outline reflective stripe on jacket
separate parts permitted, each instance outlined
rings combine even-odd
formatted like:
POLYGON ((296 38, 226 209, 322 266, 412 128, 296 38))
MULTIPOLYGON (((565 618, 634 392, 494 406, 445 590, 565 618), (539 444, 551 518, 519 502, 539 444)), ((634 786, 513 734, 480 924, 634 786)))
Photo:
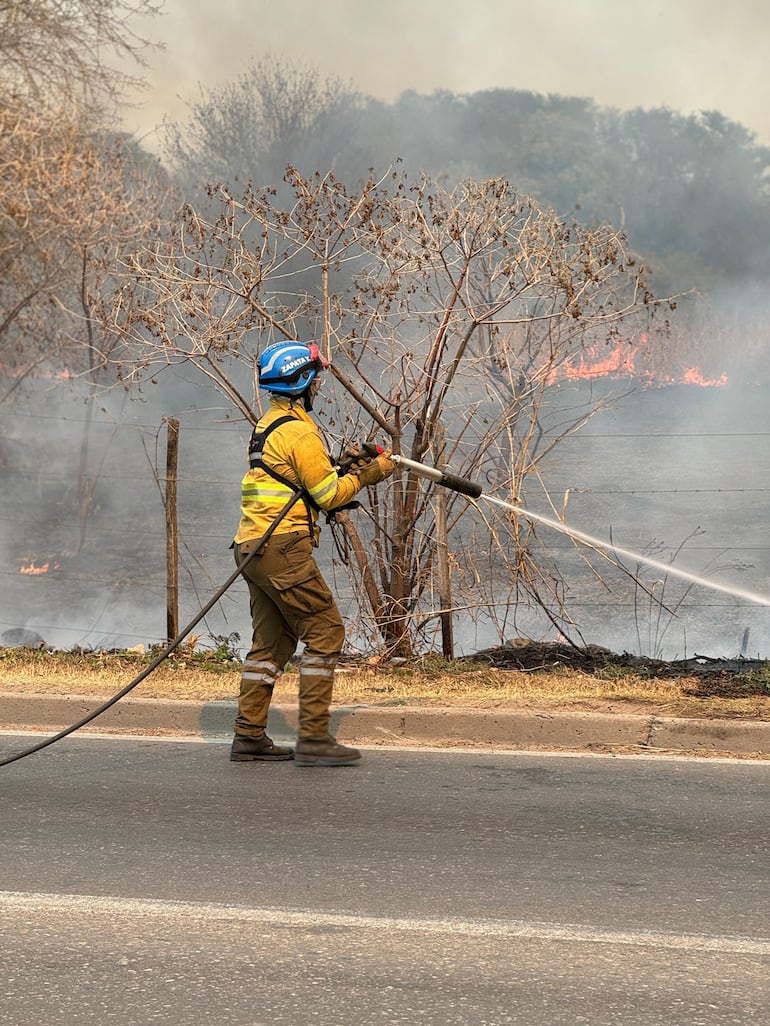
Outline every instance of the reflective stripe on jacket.
MULTIPOLYGON (((281 476, 305 488, 318 507, 328 510, 348 503, 360 489, 358 477, 352 473, 339 477, 333 468, 316 425, 303 408, 285 397, 271 396, 270 408, 257 425, 257 431, 263 431, 274 421, 289 414, 295 419, 281 425, 267 437, 262 454, 264 462, 281 476)), ((262 536, 280 513, 293 492, 289 486, 273 478, 265 471, 257 467, 248 471, 242 481, 241 518, 235 540, 239 544, 262 536)), ((276 534, 308 530, 308 506, 311 524, 315 524, 318 514, 316 509, 300 499, 277 526, 276 534)))

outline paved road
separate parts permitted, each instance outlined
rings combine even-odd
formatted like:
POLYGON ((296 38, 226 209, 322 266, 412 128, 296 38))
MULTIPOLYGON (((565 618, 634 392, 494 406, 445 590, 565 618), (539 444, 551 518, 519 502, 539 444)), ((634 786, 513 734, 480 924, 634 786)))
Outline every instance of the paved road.
MULTIPOLYGON (((1 770, 2 836, 0 843, 0 1024, 106 1024, 313 1023, 331 1026, 401 1023, 546 1026, 734 1026, 770 1020, 770 804, 767 796, 770 768, 766 763, 419 751, 369 751, 360 767, 325 771, 278 765, 231 765, 221 744, 74 737, 1 770)), ((25 746, 30 738, 0 737, 2 755, 25 746)))

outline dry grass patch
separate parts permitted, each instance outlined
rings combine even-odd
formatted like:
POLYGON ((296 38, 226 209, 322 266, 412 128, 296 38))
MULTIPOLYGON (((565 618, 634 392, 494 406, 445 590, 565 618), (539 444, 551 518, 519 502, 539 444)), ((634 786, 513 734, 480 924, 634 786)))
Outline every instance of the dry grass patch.
MULTIPOLYGON (((649 677, 622 667, 605 667, 593 673, 566 667, 528 671, 499 669, 480 662, 449 662, 433 657, 415 661, 407 668, 344 663, 336 677, 335 703, 341 705, 363 704, 380 706, 421 705, 478 708, 567 708, 680 716, 770 719, 770 687, 741 689, 739 681, 729 698, 714 694, 694 695, 703 681, 694 677, 649 677)), ((0 649, 0 690, 15 693, 112 695, 130 683, 150 662, 149 656, 128 652, 73 653, 26 649, 0 649)), ((184 699, 198 701, 234 700, 238 692, 241 665, 225 653, 198 653, 190 646, 175 653, 136 688, 135 697, 184 699)), ((290 670, 284 675, 274 697, 277 702, 296 701, 297 673, 290 670)))

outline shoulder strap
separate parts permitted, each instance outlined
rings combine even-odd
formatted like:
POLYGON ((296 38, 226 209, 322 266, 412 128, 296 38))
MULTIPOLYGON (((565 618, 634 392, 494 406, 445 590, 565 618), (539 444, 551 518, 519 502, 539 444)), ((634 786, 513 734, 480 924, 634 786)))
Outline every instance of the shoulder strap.
POLYGON ((265 463, 262 455, 266 439, 275 430, 284 424, 299 419, 291 415, 284 415, 271 422, 263 431, 259 432, 255 428, 251 436, 248 453, 250 469, 260 469, 295 492, 303 492, 302 500, 306 506, 309 532, 312 539, 314 536, 313 522, 310 510, 312 506, 317 512, 320 508, 303 488, 279 473, 265 463))
POLYGON ((265 441, 272 432, 283 424, 298 419, 290 415, 284 415, 271 422, 263 431, 258 432, 255 427, 250 440, 248 452, 250 468, 260 467, 268 469, 262 465, 262 452, 264 448, 265 441))

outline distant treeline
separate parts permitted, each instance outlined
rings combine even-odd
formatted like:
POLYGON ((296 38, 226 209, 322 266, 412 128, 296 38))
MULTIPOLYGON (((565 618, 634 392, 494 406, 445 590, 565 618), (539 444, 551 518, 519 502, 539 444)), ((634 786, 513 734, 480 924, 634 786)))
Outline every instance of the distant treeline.
POLYGON ((188 192, 204 181, 250 181, 259 186, 280 184, 284 167, 291 162, 305 174, 330 170, 349 183, 401 161, 409 173, 426 172, 449 183, 464 178, 504 177, 519 191, 585 224, 610 223, 625 229, 631 246, 652 269, 657 295, 694 289, 717 296, 765 283, 770 271, 770 147, 760 146, 749 130, 714 110, 687 116, 668 109, 620 111, 595 105, 591 100, 508 89, 488 90, 465 95, 442 91, 427 95, 405 92, 391 105, 359 94, 340 83, 274 60, 256 64, 238 80, 191 104, 189 122, 166 128, 166 152, 188 192))

